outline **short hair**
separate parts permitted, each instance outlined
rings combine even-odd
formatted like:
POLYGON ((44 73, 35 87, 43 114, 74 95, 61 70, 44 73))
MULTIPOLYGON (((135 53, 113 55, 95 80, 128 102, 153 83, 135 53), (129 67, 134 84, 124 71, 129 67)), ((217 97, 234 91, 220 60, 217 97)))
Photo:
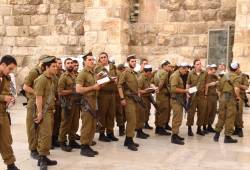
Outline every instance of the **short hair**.
POLYGON ((78 60, 74 60, 71 62, 75 63, 79 63, 78 60))
POLYGON ((197 60, 196 58, 193 62, 193 66, 197 63, 195 62, 201 61, 201 60, 197 58, 197 60))
POLYGON ((42 65, 46 70, 46 67, 50 67, 52 63, 56 63, 56 58, 48 62, 42 64, 42 65))
POLYGON ((64 60, 64 63, 65 65, 68 60, 73 60, 71 58, 67 58, 64 60))
POLYGON ((3 63, 7 65, 7 66, 11 64, 17 65, 16 59, 12 56, 10 55, 6 55, 2 57, 0 63, 0 64, 4 64, 3 63))
POLYGON ((88 56, 93 56, 91 52, 91 55, 90 53, 88 54, 82 58, 84 59, 82 60, 86 61, 88 56))
POLYGON ((57 57, 56 60, 60 60, 62 59, 57 57))
POLYGON ((136 56, 130 56, 128 57, 127 58, 127 62, 130 62, 131 59, 136 59, 136 56))
POLYGON ((98 55, 100 56, 101 55, 107 55, 105 56, 109 57, 107 53, 106 52, 102 52, 98 55))
POLYGON ((144 61, 147 61, 148 63, 148 59, 144 58, 143 57, 140 61, 140 65, 143 64, 144 61))

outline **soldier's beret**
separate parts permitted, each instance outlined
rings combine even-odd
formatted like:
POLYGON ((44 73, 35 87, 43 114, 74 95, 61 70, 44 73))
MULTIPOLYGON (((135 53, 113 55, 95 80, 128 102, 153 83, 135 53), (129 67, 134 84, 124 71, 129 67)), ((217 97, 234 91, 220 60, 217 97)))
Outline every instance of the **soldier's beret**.
POLYGON ((93 56, 92 52, 86 52, 88 53, 84 53, 82 56, 83 59, 85 60, 87 56, 93 56))
POLYGON ((48 56, 50 55, 47 56, 40 61, 43 63, 48 63, 56 59, 56 57, 54 56, 48 56))
POLYGON ((38 60, 41 61, 49 56, 47 55, 43 55, 41 56, 40 56, 38 60))

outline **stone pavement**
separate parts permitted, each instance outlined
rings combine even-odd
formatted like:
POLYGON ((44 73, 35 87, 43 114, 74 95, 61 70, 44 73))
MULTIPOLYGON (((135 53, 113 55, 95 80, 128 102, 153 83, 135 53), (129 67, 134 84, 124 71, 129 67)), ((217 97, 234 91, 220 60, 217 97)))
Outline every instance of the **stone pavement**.
MULTIPOLYGON (((58 165, 53 167, 49 167, 50 170, 128 170, 126 169, 133 170, 250 170, 250 124, 248 123, 250 119, 250 109, 246 109, 244 114, 245 124, 245 137, 239 140, 239 144, 224 144, 222 138, 219 143, 212 142, 212 134, 207 135, 204 137, 196 136, 192 137, 188 137, 186 131, 185 123, 184 121, 180 134, 186 138, 184 146, 177 146, 170 143, 170 137, 163 137, 155 135, 153 131, 147 131, 152 136, 147 140, 140 140, 135 138, 135 141, 139 143, 140 147, 138 152, 133 152, 123 147, 124 137, 120 137, 118 142, 107 143, 99 142, 97 139, 98 135, 94 136, 97 143, 93 148, 99 151, 99 155, 94 158, 88 158, 80 156, 79 151, 75 149, 70 153, 63 152, 60 149, 52 150, 49 157, 58 161, 58 165)), ((30 158, 27 143, 25 120, 26 116, 25 109, 21 104, 20 96, 16 105, 11 110, 12 122, 13 147, 17 160, 16 164, 23 170, 34 170, 39 168, 35 165, 38 163, 30 158)), ((6 169, 1 159, 0 161, 0 170, 6 169)), ((154 118, 151 115, 151 125, 153 125, 154 118)), ((115 134, 118 135, 118 128, 115 129, 115 134)))

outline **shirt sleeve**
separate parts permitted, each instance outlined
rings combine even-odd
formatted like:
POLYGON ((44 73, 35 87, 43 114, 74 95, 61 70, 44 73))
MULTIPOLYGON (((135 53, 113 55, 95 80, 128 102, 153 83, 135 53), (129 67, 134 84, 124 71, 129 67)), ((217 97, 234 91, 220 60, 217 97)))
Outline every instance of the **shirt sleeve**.
POLYGON ((188 75, 187 82, 188 85, 191 85, 192 84, 191 79, 191 71, 188 75))
POLYGON ((122 72, 122 74, 120 76, 120 78, 118 82, 118 88, 122 88, 124 83, 125 83, 126 71, 122 72))
POLYGON ((240 83, 241 85, 240 78, 241 77, 237 76, 234 78, 233 85, 235 87, 241 88, 240 87, 240 83))
POLYGON ((41 77, 40 77, 36 79, 34 83, 34 87, 35 95, 38 96, 44 96, 45 95, 46 81, 46 80, 41 77))
POLYGON ((76 84, 84 85, 85 82, 84 77, 84 72, 80 72, 76 79, 76 84))
POLYGON ((66 83, 65 79, 66 80, 65 76, 61 76, 58 82, 58 92, 60 92, 65 89, 65 81, 66 83))
POLYGON ((38 75, 37 74, 36 70, 34 69, 32 70, 31 70, 26 78, 25 77, 24 84, 31 87, 33 86, 34 79, 35 80, 36 79, 38 75))
POLYGON ((176 89, 178 85, 178 77, 174 75, 173 76, 172 75, 170 79, 171 89, 170 87, 171 93, 175 93, 176 91, 176 89))

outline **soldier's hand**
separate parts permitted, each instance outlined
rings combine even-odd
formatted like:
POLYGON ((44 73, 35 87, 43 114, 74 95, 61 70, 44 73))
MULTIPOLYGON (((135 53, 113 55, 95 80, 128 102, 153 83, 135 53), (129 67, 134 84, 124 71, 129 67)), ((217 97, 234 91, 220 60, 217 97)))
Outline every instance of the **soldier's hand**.
POLYGON ((97 84, 93 85, 93 89, 96 90, 100 90, 101 87, 102 86, 96 83, 97 84))
POLYGON ((9 96, 7 95, 5 96, 4 97, 4 101, 8 104, 11 102, 15 101, 15 98, 13 96, 9 96))
POLYGON ((42 121, 43 117, 42 113, 38 113, 37 117, 34 119, 34 122, 38 124, 42 121))
POLYGON ((122 101, 121 99, 121 104, 122 106, 126 106, 126 100, 124 98, 122 101))

